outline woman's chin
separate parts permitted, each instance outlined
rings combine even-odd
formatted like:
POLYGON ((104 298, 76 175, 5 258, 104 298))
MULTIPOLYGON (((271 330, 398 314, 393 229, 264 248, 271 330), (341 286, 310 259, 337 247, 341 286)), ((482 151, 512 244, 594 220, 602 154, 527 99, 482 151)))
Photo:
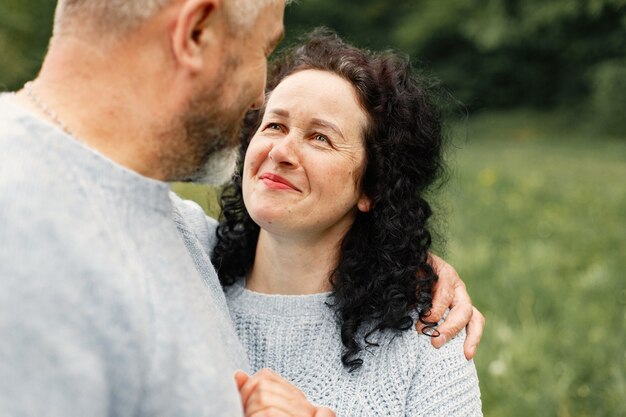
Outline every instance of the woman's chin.
POLYGON ((285 220, 287 213, 281 210, 279 211, 275 209, 269 209, 265 210, 258 210, 249 213, 253 221, 261 228, 265 230, 270 231, 277 229, 283 230, 288 227, 285 223, 285 220))

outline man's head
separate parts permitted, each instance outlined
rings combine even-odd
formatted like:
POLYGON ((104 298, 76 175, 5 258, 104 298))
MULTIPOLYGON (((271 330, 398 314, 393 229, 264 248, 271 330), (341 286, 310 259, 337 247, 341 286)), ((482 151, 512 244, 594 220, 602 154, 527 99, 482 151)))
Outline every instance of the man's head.
POLYGON ((282 36, 285 0, 58 0, 53 41, 61 43, 68 38, 88 39, 92 44, 102 45, 110 55, 121 54, 134 62, 127 71, 145 74, 140 86, 133 86, 142 97, 158 97, 158 102, 146 102, 145 106, 157 106, 154 119, 147 128, 155 133, 158 160, 165 180, 198 180, 200 175, 212 182, 219 182, 228 178, 215 178, 212 168, 222 165, 224 159, 232 159, 230 150, 238 144, 238 128, 247 109, 263 105, 267 58, 282 36))
POLYGON ((243 117, 250 108, 259 108, 264 104, 267 67, 267 58, 283 36, 283 23, 284 1, 269 0, 259 1, 239 0, 230 2, 232 16, 229 20, 229 42, 225 43, 224 62, 217 77, 218 83, 213 89, 198 89, 184 114, 185 130, 190 141, 199 147, 189 155, 195 155, 198 159, 190 165, 202 167, 188 176, 178 177, 180 179, 221 184, 229 179, 234 170, 239 139, 239 131, 243 117), (265 3, 260 11, 257 3, 265 3), (239 13, 236 6, 244 6, 239 13), (245 17, 246 10, 249 15, 256 18, 245 17))
POLYGON ((106 0, 102 1, 92 0, 58 0, 55 17, 54 30, 55 37, 61 35, 76 27, 75 19, 90 20, 93 27, 108 28, 107 32, 123 33, 133 28, 154 15, 164 7, 174 1, 172 0, 106 0))
MULTIPOLYGON (((55 35, 59 35, 76 25, 71 19, 91 20, 92 27, 103 29, 103 34, 112 33, 121 34, 132 30, 155 15, 164 8, 173 4, 183 2, 180 0, 58 0, 56 11, 54 29, 55 35)), ((230 26, 234 33, 246 32, 252 28, 262 10, 272 3, 280 3, 280 0, 224 0, 223 4, 230 22, 230 26)))

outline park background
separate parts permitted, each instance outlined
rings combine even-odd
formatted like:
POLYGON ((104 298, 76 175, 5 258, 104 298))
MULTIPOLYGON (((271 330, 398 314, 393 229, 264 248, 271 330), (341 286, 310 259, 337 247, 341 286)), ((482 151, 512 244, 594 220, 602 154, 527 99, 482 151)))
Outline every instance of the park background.
MULTIPOLYGON (((298 35, 319 24, 330 27, 355 44, 372 49, 396 48, 410 55, 417 66, 439 77, 449 93, 450 180, 436 198, 439 228, 444 238, 436 248, 460 273, 488 324, 475 361, 480 379, 485 416, 602 416, 613 417, 626 416, 626 167, 626 0, 341 0, 301 0, 287 7, 285 22, 287 35, 283 45, 293 44, 298 35)), ((0 0, 0 90, 16 90, 35 75, 47 46, 55 3, 50 0, 0 0)), ((201 203, 209 213, 216 214, 215 192, 200 186, 176 184, 174 190, 201 203)))

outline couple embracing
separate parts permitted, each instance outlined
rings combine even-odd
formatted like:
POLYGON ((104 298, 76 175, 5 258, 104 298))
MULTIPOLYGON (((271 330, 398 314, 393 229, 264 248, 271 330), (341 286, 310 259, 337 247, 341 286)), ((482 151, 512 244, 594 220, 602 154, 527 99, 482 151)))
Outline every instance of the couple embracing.
POLYGON ((284 0, 59 0, 50 47, 39 76, 16 93, 0 95, 0 338, 0 414, 14 416, 177 416, 480 415, 480 394, 472 358, 484 324, 451 266, 429 254, 431 209, 425 196, 442 171, 443 135, 431 84, 414 74, 406 58, 392 52, 374 53, 350 46, 328 31, 319 30, 275 61, 267 75, 267 58, 283 35, 284 0), (220 223, 206 217, 199 207, 170 193, 168 181, 210 181, 218 184, 229 178, 236 160, 237 168, 222 196, 223 211, 220 223))

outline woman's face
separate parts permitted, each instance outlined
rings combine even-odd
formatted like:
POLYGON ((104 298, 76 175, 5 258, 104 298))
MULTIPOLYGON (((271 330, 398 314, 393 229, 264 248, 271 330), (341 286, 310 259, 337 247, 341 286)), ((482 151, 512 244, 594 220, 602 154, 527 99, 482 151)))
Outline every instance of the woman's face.
POLYGON ((276 87, 269 98, 261 125, 251 141, 246 153, 242 180, 244 203, 253 220, 265 231, 285 236, 317 237, 330 234, 342 237, 353 222, 356 210, 367 211, 371 202, 361 191, 360 180, 365 168, 365 153, 363 135, 368 118, 358 103, 352 84, 332 73, 318 70, 303 70, 287 77, 276 87))

